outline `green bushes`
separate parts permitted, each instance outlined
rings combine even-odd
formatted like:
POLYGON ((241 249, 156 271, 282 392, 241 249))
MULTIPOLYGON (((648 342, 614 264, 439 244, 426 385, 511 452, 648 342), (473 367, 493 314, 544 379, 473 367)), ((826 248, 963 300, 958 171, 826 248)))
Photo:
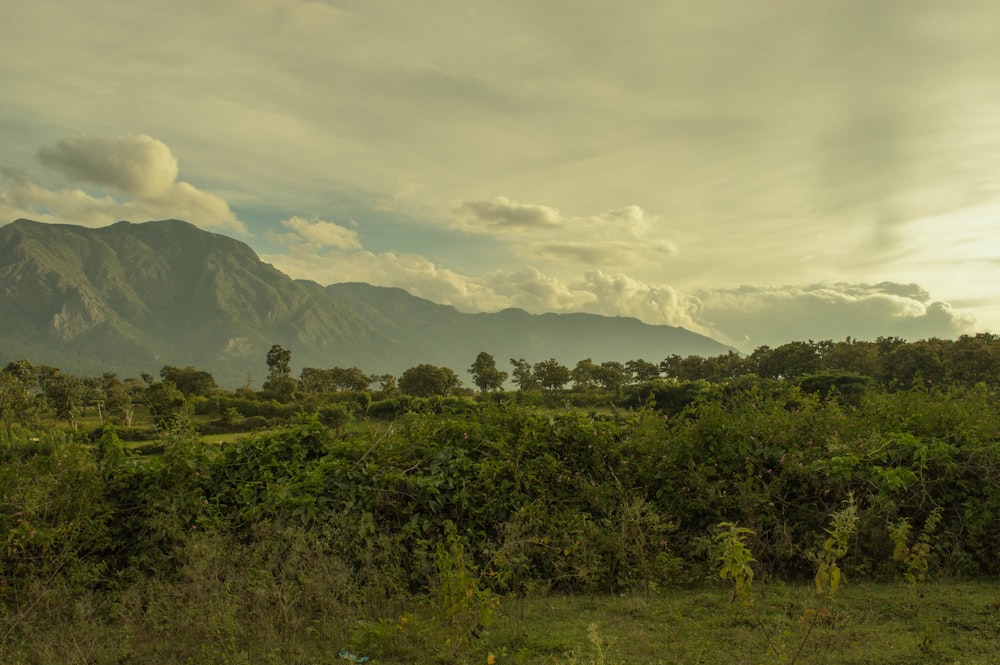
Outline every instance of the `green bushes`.
MULTIPOLYGON (((901 565, 918 586, 930 575, 992 575, 1000 572, 1000 408, 996 394, 982 387, 864 394, 854 403, 771 381, 748 379, 681 392, 682 401, 604 417, 456 397, 399 400, 394 420, 345 421, 360 414, 351 400, 319 406, 286 425, 222 446, 204 446, 181 417, 161 439, 162 455, 133 458, 110 427, 88 445, 54 433, 6 438, 0 445, 0 525, 7 536, 0 554, 0 630, 19 645, 31 642, 28 629, 72 612, 60 599, 75 599, 110 622, 119 621, 105 599, 142 605, 149 620, 168 625, 168 608, 210 611, 217 624, 185 628, 202 643, 266 649, 240 621, 253 619, 261 631, 300 636, 379 639, 379 630, 398 630, 401 597, 426 597, 449 574, 483 603, 466 607, 438 600, 466 617, 486 617, 492 597, 543 590, 582 592, 651 591, 704 578, 714 569, 712 535, 719 522, 736 523, 761 575, 809 580, 818 566, 810 554, 822 550, 829 517, 855 496, 858 528, 848 547, 837 542, 837 569, 859 577, 899 579, 901 565), (311 596, 311 589, 339 586, 327 601, 311 596), (282 617, 280 627, 258 613, 261 607, 282 617), (443 552, 458 562, 442 572, 443 552)), ((437 619, 415 616, 424 626, 412 635, 439 635, 437 619)), ((220 655, 194 650, 190 663, 220 655)), ((278 651, 294 655, 294 645, 283 644, 278 651)))

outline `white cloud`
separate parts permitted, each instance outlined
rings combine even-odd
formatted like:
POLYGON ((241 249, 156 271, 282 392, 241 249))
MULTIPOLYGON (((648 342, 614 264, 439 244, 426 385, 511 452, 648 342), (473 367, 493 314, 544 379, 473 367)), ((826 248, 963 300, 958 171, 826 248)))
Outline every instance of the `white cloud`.
POLYGON ((54 146, 42 147, 36 155, 42 164, 63 174, 72 182, 88 182, 114 189, 124 194, 142 199, 154 198, 163 195, 174 185, 178 174, 178 161, 165 144, 149 136, 137 135, 113 139, 78 137, 63 138, 54 146))
POLYGON ((186 182, 177 181, 178 162, 167 145, 148 136, 134 135, 113 139, 70 137, 39 150, 36 155, 42 165, 60 174, 70 183, 98 186, 126 196, 122 201, 108 194, 96 196, 78 188, 47 188, 35 182, 22 173, 15 176, 9 169, 4 172, 8 184, 0 182, 0 214, 5 221, 23 217, 44 221, 99 226, 122 220, 140 221, 168 218, 183 219, 200 226, 246 234, 247 229, 221 197, 205 192, 186 182))
POLYGON ((504 196, 498 196, 490 200, 464 201, 452 205, 452 211, 460 220, 459 229, 479 233, 488 233, 507 240, 516 254, 530 261, 601 267, 623 266, 652 261, 659 262, 665 256, 674 256, 679 252, 676 245, 662 238, 649 238, 646 233, 658 218, 649 215, 639 206, 635 204, 593 215, 567 216, 552 206, 516 202, 504 196))
POLYGON ((696 293, 703 306, 700 315, 704 325, 723 341, 739 345, 744 350, 765 344, 773 346, 790 340, 859 338, 872 339, 881 336, 898 336, 909 340, 931 337, 951 338, 974 330, 975 320, 968 314, 954 310, 948 303, 934 301, 924 289, 916 285, 886 282, 878 284, 851 284, 841 283, 763 288, 746 286, 735 289, 702 290, 696 293))
POLYGON ((493 271, 480 276, 466 275, 440 266, 420 255, 388 253, 375 254, 367 251, 319 253, 301 245, 288 254, 264 257, 278 268, 295 277, 311 279, 324 284, 355 281, 402 288, 419 297, 454 306, 464 312, 495 311, 514 306, 534 313, 583 311, 602 315, 635 317, 647 323, 676 326, 704 334, 748 352, 761 345, 775 346, 793 340, 858 338, 871 339, 881 336, 898 336, 909 340, 931 337, 952 337, 972 330, 976 322, 969 316, 933 299, 925 290, 915 284, 819 284, 803 287, 745 287, 686 292, 668 285, 648 283, 625 274, 592 270, 575 280, 565 280, 531 267, 515 271, 493 271))
POLYGON ((292 230, 299 237, 310 243, 322 247, 331 247, 344 250, 353 249, 361 249, 361 244, 356 231, 344 227, 332 222, 315 219, 310 221, 298 216, 294 216, 281 222, 283 226, 292 230))
POLYGON ((627 231, 631 236, 638 239, 643 237, 652 224, 656 221, 656 217, 650 217, 640 206, 632 204, 623 208, 611 210, 605 213, 589 218, 593 223, 619 235, 622 231, 627 231))

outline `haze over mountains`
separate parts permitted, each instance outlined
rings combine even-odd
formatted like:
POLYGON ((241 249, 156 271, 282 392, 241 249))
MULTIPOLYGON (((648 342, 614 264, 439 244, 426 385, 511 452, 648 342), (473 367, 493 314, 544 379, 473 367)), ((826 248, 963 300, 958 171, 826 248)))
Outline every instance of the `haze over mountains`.
POLYGON ((714 356, 731 348, 683 328, 644 324, 636 319, 585 314, 531 314, 519 309, 470 314, 409 295, 404 290, 351 282, 324 286, 308 281, 294 280, 262 261, 246 243, 175 220, 140 223, 121 222, 101 228, 42 223, 21 219, 0 228, 0 362, 23 358, 80 375, 116 371, 122 377, 158 372, 163 365, 195 366, 212 372, 221 386, 245 385, 249 376, 256 387, 266 372, 265 353, 275 343, 292 351, 293 373, 304 367, 359 367, 368 373, 399 373, 421 362, 450 367, 469 385, 467 369, 480 351, 492 353, 501 369, 509 370, 509 358, 523 358, 532 363, 552 357, 571 367, 581 359, 625 361, 642 358, 655 363, 672 354, 714 356))

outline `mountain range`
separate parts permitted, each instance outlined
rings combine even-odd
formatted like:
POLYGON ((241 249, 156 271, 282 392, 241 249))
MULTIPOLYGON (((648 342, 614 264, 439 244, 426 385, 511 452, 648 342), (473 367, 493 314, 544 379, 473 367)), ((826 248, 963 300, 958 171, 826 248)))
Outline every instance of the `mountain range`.
POLYGON ((467 369, 482 350, 492 354, 499 368, 509 370, 510 358, 523 358, 532 363, 552 357, 572 368, 581 359, 625 361, 642 358, 655 363, 672 354, 714 356, 733 349, 683 328, 645 324, 634 318, 582 314, 531 314, 515 308, 493 313, 467 313, 411 295, 404 290, 359 283, 320 284, 291 278, 260 259, 246 243, 175 220, 134 223, 123 221, 100 229, 19 219, 0 228, 0 362, 23 358, 72 373, 91 375, 112 371, 125 378, 147 372, 155 375, 163 365, 191 366, 210 371, 222 386, 258 385, 266 372, 265 355, 274 343, 291 351, 293 371, 303 368, 359 367, 369 373, 399 373, 422 362, 451 368, 469 384, 467 369))

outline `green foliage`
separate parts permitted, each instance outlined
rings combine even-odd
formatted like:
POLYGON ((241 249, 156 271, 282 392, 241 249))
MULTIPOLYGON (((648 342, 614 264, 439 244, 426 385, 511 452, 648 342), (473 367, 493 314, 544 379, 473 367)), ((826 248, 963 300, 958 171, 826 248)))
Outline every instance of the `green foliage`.
MULTIPOLYGON (((9 536, 4 553, 0 604, 11 639, 27 643, 31 624, 55 619, 54 598, 101 599, 88 609, 110 622, 108 603, 156 592, 167 596, 159 620, 181 630, 195 630, 166 620, 167 607, 214 612, 198 639, 210 652, 190 651, 190 661, 233 658, 248 640, 258 655, 268 651, 243 623, 253 608, 225 591, 287 599, 265 607, 298 619, 268 630, 301 637, 314 611, 336 616, 337 635, 410 663, 425 656, 458 662, 494 645, 486 611, 501 593, 518 602, 539 593, 641 593, 643 599, 717 572, 746 604, 761 580, 813 580, 803 630, 825 632, 838 617, 833 600, 845 592, 842 580, 893 577, 900 567, 914 589, 925 588, 933 565, 941 574, 990 575, 999 571, 1000 404, 990 387, 869 391, 854 405, 778 380, 739 377, 724 384, 663 382, 663 388, 682 390, 683 403, 666 409, 652 392, 638 410, 543 408, 519 404, 522 395, 400 397, 371 403, 366 415, 391 419, 363 419, 367 393, 314 394, 294 404, 223 394, 186 401, 190 408, 207 411, 257 409, 288 421, 222 446, 202 443, 192 424, 208 416, 185 409, 163 419, 156 443, 163 453, 146 457, 131 452, 111 426, 96 430, 84 444, 56 431, 5 433, 0 441, 0 525, 9 536), (249 583, 219 557, 227 550, 255 576, 291 555, 278 545, 286 537, 309 551, 309 574, 320 575, 318 559, 333 553, 327 573, 344 582, 352 597, 300 612, 285 601, 303 592, 293 581, 302 571, 249 583), (220 584, 201 600, 185 576, 220 584)), ((768 604, 750 602, 776 649, 791 659, 798 643, 776 628, 768 604)), ((285 644, 275 652, 296 653, 285 644)))
POLYGON ((751 611, 760 630, 766 639, 775 662, 795 664, 801 657, 818 621, 829 618, 828 604, 840 588, 842 573, 838 563, 847 553, 849 542, 856 532, 858 521, 858 508, 852 496, 845 506, 831 515, 830 526, 826 531, 828 535, 820 549, 810 555, 817 569, 814 578, 816 601, 805 609, 801 618, 806 628, 794 650, 786 648, 773 629, 768 627, 749 594, 754 578, 753 565, 756 561, 746 543, 747 537, 753 535, 752 530, 729 523, 719 523, 720 532, 715 537, 720 551, 718 558, 720 576, 725 580, 731 580, 735 589, 731 601, 743 596, 743 605, 751 611))
POLYGON ((38 373, 34 365, 27 360, 11 361, 0 372, 0 422, 5 427, 7 438, 13 438, 15 424, 26 429, 37 424, 41 403, 37 397, 35 389, 38 373))
POLYGON ((399 378, 399 390, 405 394, 417 397, 445 396, 460 387, 461 383, 454 371, 446 367, 439 367, 427 364, 421 364, 406 370, 399 378))
POLYGON ((538 362, 533 366, 532 373, 533 380, 542 388, 551 392, 556 392, 562 389, 571 379, 571 372, 566 366, 560 363, 555 358, 551 358, 546 360, 538 362))
POLYGON ((847 554, 850 539, 856 534, 859 519, 857 505, 852 495, 846 506, 832 515, 830 527, 825 532, 829 535, 823 542, 822 547, 811 556, 817 568, 814 580, 817 595, 820 600, 824 602, 835 596, 839 588, 843 574, 838 562, 847 554))
POLYGON ((451 521, 445 523, 445 540, 436 546, 435 561, 438 577, 432 588, 434 602, 433 615, 439 626, 438 640, 443 637, 443 643, 437 645, 441 662, 453 662, 468 649, 473 640, 480 639, 494 622, 500 599, 488 590, 479 588, 479 576, 467 560, 464 547, 451 521))
POLYGON ((508 377, 507 373, 500 370, 496 367, 496 362, 492 355, 486 352, 480 352, 469 370, 473 377, 474 384, 483 392, 500 390, 508 377))
POLYGON ((191 366, 180 368, 169 365, 165 365, 160 372, 161 379, 165 382, 171 382, 186 398, 193 395, 208 396, 219 389, 211 373, 191 366))
POLYGON ((929 573, 932 548, 932 537, 942 518, 943 511, 939 508, 935 508, 928 516, 916 542, 910 543, 911 523, 907 518, 903 518, 889 527, 889 535, 894 545, 893 560, 901 564, 903 577, 915 598, 919 599, 923 594, 923 589, 929 573))
POLYGON ((55 417, 65 421, 71 430, 76 431, 83 412, 85 396, 85 386, 82 378, 57 372, 45 378, 43 385, 43 390, 47 402, 53 410, 55 417))
POLYGON ((732 600, 743 597, 745 603, 752 602, 748 595, 751 590, 755 574, 753 564, 757 563, 746 543, 747 536, 755 535, 752 529, 741 527, 731 522, 723 522, 718 525, 720 531, 715 537, 719 552, 717 559, 719 563, 719 575, 724 580, 730 580, 733 584, 733 595, 732 600))

